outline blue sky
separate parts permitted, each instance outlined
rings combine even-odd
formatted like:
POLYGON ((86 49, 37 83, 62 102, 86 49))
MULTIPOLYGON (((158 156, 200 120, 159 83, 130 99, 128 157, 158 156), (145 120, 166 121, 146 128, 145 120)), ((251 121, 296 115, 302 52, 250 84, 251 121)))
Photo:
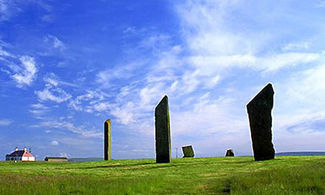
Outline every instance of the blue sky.
POLYGON ((134 158, 154 158, 154 108, 165 93, 169 96, 172 139, 172 155, 184 145, 192 144, 197 156, 223 156, 227 148, 233 148, 236 155, 252 155, 252 150, 246 108, 248 102, 268 81, 273 84, 275 91, 275 101, 273 113, 273 140, 276 152, 295 151, 323 151, 325 135, 325 1, 320 0, 304 1, 289 0, 280 2, 248 0, 190 0, 181 2, 165 0, 118 1, 96 0, 92 1, 30 0, 0 0, 0 153, 3 157, 17 147, 31 147, 38 160, 42 160, 46 156, 103 157, 103 122, 108 118, 112 119, 112 155, 113 159, 134 158))

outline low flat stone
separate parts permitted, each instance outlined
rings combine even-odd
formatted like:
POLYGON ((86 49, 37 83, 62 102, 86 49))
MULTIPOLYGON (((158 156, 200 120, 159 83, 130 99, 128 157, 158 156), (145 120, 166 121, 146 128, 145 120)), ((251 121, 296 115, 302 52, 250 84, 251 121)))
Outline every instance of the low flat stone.
POLYGON ((272 138, 272 130, 271 132, 272 124, 272 118, 271 113, 273 106, 273 99, 274 91, 272 86, 269 82, 247 105, 247 109, 249 120, 250 125, 251 135, 254 157, 256 161, 274 159, 275 152, 273 147, 272 138))
POLYGON ((188 146, 183 146, 182 148, 184 157, 183 155, 183 158, 188 157, 194 157, 194 151, 192 146, 190 145, 188 146))

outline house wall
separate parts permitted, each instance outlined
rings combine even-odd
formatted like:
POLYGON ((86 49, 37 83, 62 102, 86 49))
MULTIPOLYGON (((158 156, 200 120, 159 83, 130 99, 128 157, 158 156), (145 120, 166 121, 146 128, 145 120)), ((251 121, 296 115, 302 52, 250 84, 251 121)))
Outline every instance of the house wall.
POLYGON ((35 161, 35 157, 22 157, 22 159, 20 160, 25 161, 35 161))
POLYGON ((20 157, 6 157, 6 160, 9 161, 20 161, 23 159, 20 157))
POLYGON ((67 159, 47 159, 47 161, 52 162, 67 162, 67 159))

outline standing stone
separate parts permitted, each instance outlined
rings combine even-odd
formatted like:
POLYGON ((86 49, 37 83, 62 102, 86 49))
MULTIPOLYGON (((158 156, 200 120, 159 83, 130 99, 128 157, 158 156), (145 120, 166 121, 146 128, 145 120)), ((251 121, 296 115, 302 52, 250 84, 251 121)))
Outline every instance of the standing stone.
POLYGON ((184 146, 182 147, 183 153, 184 154, 183 158, 188 157, 194 157, 194 151, 192 146, 190 145, 188 146, 184 146))
POLYGON ((109 119, 105 121, 104 126, 104 160, 111 160, 111 120, 109 119))
POLYGON ((171 160, 171 154, 170 133, 170 123, 169 114, 168 97, 165 95, 155 109, 155 129, 156 149, 156 162, 159 163, 169 163, 171 160))
POLYGON ((275 153, 272 142, 272 134, 271 130, 272 124, 272 120, 271 111, 273 107, 273 99, 274 91, 272 86, 270 83, 264 87, 247 105, 247 109, 249 120, 251 132, 251 136, 255 161, 274 159, 274 155, 275 153))
POLYGON ((226 152, 226 155, 224 156, 229 157, 233 157, 234 155, 234 153, 232 149, 228 149, 226 152))

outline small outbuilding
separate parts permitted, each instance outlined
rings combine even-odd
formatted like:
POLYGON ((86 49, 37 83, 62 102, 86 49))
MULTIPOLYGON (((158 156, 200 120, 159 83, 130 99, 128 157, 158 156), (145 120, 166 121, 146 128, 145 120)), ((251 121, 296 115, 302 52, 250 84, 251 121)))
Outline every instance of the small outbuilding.
POLYGON ((34 157, 29 150, 28 152, 26 148, 25 148, 22 150, 20 150, 16 147, 15 151, 10 154, 7 154, 6 157, 6 161, 35 161, 35 157, 34 157))
POLYGON ((52 162, 67 162, 68 161, 67 157, 47 157, 43 160, 47 161, 52 162))

